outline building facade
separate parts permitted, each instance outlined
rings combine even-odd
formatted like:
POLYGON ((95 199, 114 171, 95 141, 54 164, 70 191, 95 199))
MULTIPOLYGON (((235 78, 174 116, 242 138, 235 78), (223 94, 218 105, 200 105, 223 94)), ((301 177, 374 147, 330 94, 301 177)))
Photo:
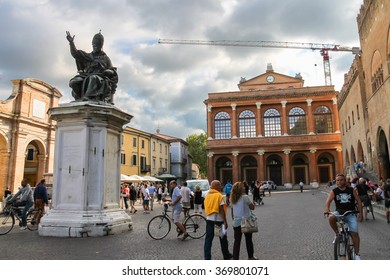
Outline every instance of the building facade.
POLYGON ((162 134, 159 133, 155 135, 164 139, 170 143, 169 149, 170 155, 170 173, 175 176, 179 184, 183 182, 192 178, 192 158, 188 151, 188 143, 182 139, 162 134))
POLYGON ((0 188, 1 198, 7 186, 13 192, 17 191, 22 179, 26 178, 31 186, 35 186, 45 175, 53 172, 55 133, 55 121, 50 120, 48 113, 49 108, 58 106, 59 99, 63 96, 57 89, 40 80, 29 78, 12 81, 13 86, 11 95, 8 99, 0 102, 0 188))
POLYGON ((170 164, 169 141, 155 134, 153 134, 130 127, 126 127, 122 134, 121 161, 121 173, 127 175, 136 175, 143 176, 147 175, 155 177, 159 175, 170 171, 170 164))
POLYGON ((361 54, 356 56, 349 71, 345 76, 345 81, 338 100, 338 104, 342 135, 344 166, 351 168, 355 162, 363 160, 367 165, 367 169, 377 176, 386 178, 390 177, 390 155, 389 150, 390 128, 390 42, 390 2, 386 0, 365 0, 357 17, 358 30, 361 48, 361 54))
POLYGON ((238 85, 239 91, 210 93, 204 102, 207 107, 207 130, 208 176, 209 180, 217 179, 225 183, 229 180, 238 181, 272 180, 278 185, 289 187, 302 181, 315 187, 320 183, 326 184, 333 178, 336 173, 343 171, 342 160, 341 135, 339 128, 339 120, 337 108, 337 93, 332 86, 304 87, 304 82, 299 73, 294 78, 274 71, 270 63, 265 73, 249 80, 242 79, 238 85))
POLYGON ((122 134, 121 157, 121 173, 128 175, 150 175, 151 167, 150 162, 151 138, 151 134, 131 127, 126 127, 122 134))

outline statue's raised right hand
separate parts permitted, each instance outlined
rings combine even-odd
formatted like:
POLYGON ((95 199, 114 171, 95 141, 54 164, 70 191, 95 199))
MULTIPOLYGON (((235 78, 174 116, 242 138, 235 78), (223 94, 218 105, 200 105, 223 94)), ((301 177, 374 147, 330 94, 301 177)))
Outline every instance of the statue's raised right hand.
POLYGON ((75 35, 71 36, 70 32, 68 31, 66 31, 67 36, 66 37, 69 42, 73 42, 75 35))

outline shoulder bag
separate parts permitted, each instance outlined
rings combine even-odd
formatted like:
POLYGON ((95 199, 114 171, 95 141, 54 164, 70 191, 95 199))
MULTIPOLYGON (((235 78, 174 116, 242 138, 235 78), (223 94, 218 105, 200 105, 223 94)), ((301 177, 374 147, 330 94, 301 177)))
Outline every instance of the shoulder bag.
MULTIPOLYGON (((251 211, 250 212, 250 216, 248 217, 242 217, 241 224, 241 232, 244 233, 249 233, 258 232, 258 224, 256 215, 251 211)), ((244 208, 246 205, 247 204, 244 204, 244 208)))

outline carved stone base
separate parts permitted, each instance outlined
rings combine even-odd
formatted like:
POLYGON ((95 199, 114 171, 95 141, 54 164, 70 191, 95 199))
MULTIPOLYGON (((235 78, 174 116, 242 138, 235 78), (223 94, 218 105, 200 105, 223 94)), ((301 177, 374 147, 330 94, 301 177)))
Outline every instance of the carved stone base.
POLYGON ((39 234, 42 236, 69 237, 88 237, 105 236, 111 234, 117 234, 132 230, 132 223, 131 218, 127 213, 122 210, 94 211, 84 211, 50 210, 43 218, 39 226, 39 234))

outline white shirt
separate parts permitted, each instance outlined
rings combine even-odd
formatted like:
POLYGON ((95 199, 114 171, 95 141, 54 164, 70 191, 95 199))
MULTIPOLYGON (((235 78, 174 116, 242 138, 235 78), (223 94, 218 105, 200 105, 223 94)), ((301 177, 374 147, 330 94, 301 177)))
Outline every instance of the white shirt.
POLYGON ((182 202, 190 202, 190 193, 191 193, 190 189, 186 186, 182 186, 181 189, 182 202))

